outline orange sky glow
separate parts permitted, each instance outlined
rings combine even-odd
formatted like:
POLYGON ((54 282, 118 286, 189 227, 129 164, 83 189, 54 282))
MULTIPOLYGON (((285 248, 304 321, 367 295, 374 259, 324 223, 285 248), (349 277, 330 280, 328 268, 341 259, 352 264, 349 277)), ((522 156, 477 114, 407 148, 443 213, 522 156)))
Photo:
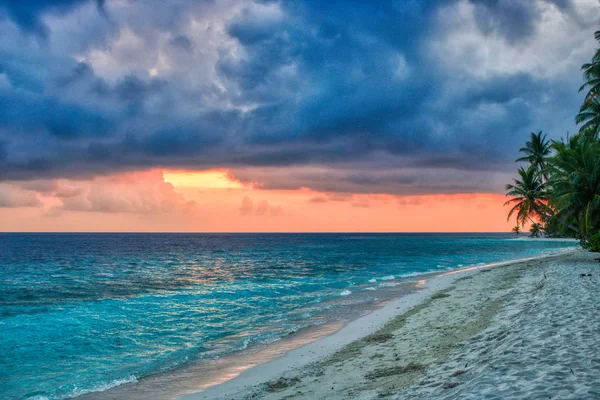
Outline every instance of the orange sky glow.
MULTIPOLYGON (((434 194, 405 196, 380 194, 324 193, 305 188, 293 190, 265 190, 256 185, 237 182, 227 170, 194 171, 178 170, 149 170, 79 181, 61 180, 35 183, 38 187, 51 187, 44 190, 15 192, 15 196, 32 196, 28 206, 0 209, 3 231, 74 231, 175 232, 482 232, 509 231, 515 222, 506 222, 508 207, 502 207, 506 199, 503 195, 490 193, 458 194, 434 194)), ((22 185, 30 189, 34 184, 22 185)))

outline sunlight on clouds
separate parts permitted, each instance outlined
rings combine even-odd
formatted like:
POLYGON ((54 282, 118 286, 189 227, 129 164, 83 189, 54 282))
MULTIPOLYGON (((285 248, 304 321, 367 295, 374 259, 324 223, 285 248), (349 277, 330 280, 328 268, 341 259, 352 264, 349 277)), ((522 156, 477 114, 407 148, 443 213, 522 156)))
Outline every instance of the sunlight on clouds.
POLYGON ((211 170, 213 171, 188 171, 166 170, 163 174, 165 181, 176 187, 208 188, 217 189, 241 189, 246 187, 239 182, 234 180, 229 177, 227 171, 211 170))

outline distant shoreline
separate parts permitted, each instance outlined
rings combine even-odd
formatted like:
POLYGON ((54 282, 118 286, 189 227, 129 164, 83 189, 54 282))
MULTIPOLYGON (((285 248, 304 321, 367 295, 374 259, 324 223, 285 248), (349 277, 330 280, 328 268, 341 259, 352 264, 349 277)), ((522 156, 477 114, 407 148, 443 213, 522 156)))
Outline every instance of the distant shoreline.
POLYGON ((513 240, 527 240, 542 241, 561 242, 578 243, 578 240, 573 238, 563 238, 541 237, 532 237, 524 235, 523 236, 515 237, 514 236, 513 240))

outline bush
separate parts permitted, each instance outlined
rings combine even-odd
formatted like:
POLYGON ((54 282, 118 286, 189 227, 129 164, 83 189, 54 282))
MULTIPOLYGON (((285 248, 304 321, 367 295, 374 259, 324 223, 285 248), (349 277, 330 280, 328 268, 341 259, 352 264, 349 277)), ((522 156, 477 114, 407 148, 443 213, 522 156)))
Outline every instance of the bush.
POLYGON ((589 249, 594 252, 600 252, 600 231, 598 231, 590 237, 589 242, 589 249))

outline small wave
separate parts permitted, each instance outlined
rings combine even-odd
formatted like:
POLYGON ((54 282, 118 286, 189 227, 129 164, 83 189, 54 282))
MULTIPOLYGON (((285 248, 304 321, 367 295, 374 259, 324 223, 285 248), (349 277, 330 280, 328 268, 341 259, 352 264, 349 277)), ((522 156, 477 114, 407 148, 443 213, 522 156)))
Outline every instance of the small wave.
POLYGON ((267 345, 281 340, 281 337, 277 336, 273 336, 275 337, 266 338, 263 340, 259 341, 260 344, 267 345))
POLYGON ((103 392, 107 390, 111 389, 115 387, 130 383, 137 383, 137 378, 131 374, 130 376, 120 379, 114 380, 110 382, 102 383, 97 384, 89 388, 79 388, 75 387, 71 392, 68 397, 76 397, 91 393, 98 392, 103 392))
MULTIPOLYGON (((281 337, 279 335, 268 334, 262 335, 249 337, 243 340, 241 346, 234 350, 242 351, 247 349, 251 345, 257 344, 266 345, 270 344, 277 341, 281 340, 281 337)), ((296 327, 291 330, 291 332, 295 332, 298 328, 296 327)))
POLYGON ((395 279, 395 276, 391 275, 387 276, 385 276, 379 279, 384 280, 391 280, 395 279))
POLYGON ((367 282, 371 283, 375 283, 376 281, 376 279, 374 278, 372 278, 367 282))
POLYGON ((374 287, 368 287, 364 289, 366 290, 373 291, 377 289, 374 287))
POLYGON ((341 296, 347 296, 351 294, 352 292, 348 290, 345 290, 341 292, 340 295, 341 296))
POLYGON ((242 346, 237 350, 246 350, 248 347, 252 342, 252 338, 248 338, 244 340, 243 339, 242 346))
POLYGON ((397 282, 392 282, 388 283, 382 283, 377 286, 381 287, 394 287, 399 285, 401 283, 397 282))
POLYGON ((418 271, 407 273, 400 275, 400 277, 404 278, 417 276, 421 276, 428 273, 435 272, 435 270, 427 270, 425 271, 418 271))

